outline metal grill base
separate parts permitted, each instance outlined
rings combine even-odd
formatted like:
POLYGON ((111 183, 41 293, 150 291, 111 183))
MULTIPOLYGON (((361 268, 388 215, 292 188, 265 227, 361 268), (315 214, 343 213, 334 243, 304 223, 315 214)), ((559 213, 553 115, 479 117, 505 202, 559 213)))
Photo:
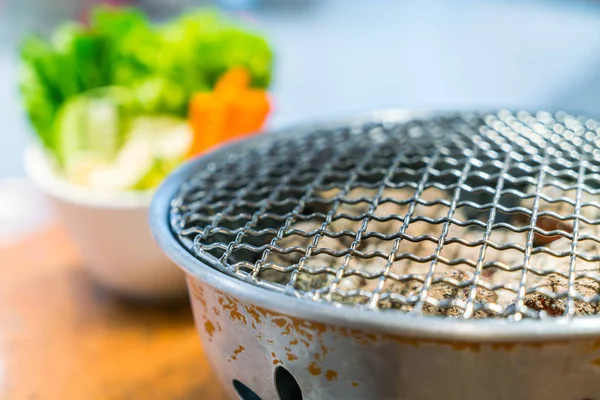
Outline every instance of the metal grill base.
POLYGON ((282 366, 298 381, 304 400, 374 400, 378 399, 417 400, 456 400, 475 399, 498 400, 529 400, 533 399, 556 400, 596 400, 600 391, 600 340, 590 340, 516 343, 475 343, 452 341, 416 339, 325 324, 291 317, 239 300, 189 276, 188 281, 195 319, 207 355, 222 384, 233 399, 240 399, 233 385, 234 380, 241 382, 264 400, 279 400, 274 372, 282 366))
MULTIPOLYGON (((594 121, 562 115, 516 113, 413 119, 413 115, 393 110, 316 129, 310 127, 261 136, 221 149, 183 167, 165 182, 152 206, 153 232, 164 250, 187 274, 196 323, 212 365, 233 399, 243 387, 264 399, 278 399, 276 371, 288 371, 298 384, 304 399, 509 400, 600 400, 600 316, 595 315, 599 300, 600 262, 600 203, 594 200, 600 192, 600 125, 594 121), (382 178, 391 190, 411 187, 416 194, 406 200, 392 199, 392 203, 414 208, 401 215, 398 232, 368 231, 382 202, 382 178), (341 218, 336 208, 354 207, 356 199, 348 198, 354 185, 378 191, 366 201, 369 211, 358 217, 360 228, 351 232, 332 228, 341 218), (422 263, 428 269, 415 296, 386 288, 386 284, 406 283, 415 277, 398 274, 389 266, 402 259, 422 263), (407 251, 398 255, 386 248, 365 252, 360 244, 372 239, 397 241, 398 245, 429 241, 434 248, 429 258, 407 251), (286 255, 299 253, 299 261, 277 266, 287 280, 276 283, 262 276, 277 264, 266 261, 274 254, 286 255), (334 188, 342 192, 321 212, 318 206, 307 216, 307 203, 316 203, 314 194, 334 188), (474 256, 455 261, 445 257, 444 251, 458 244, 479 249, 474 256), (386 265, 373 276, 352 267, 353 262, 378 258, 386 265), (343 290, 344 279, 358 277, 376 282, 374 290, 343 290), (506 307, 496 298, 480 298, 478 288, 496 292, 508 291, 517 299, 506 307), (466 264, 472 274, 438 277, 439 269, 459 263, 466 264), (517 284, 490 281, 487 271, 493 269, 518 275, 517 284), (317 276, 335 275, 321 287, 298 287, 305 274, 317 276), (437 221, 417 210, 417 206, 438 206, 444 211, 437 221), (452 228, 480 229, 480 242, 474 243, 452 228), (420 222, 436 228, 434 234, 417 236, 409 231, 420 222), (445 190, 451 199, 424 200, 427 189, 445 190), (524 236, 522 244, 494 236, 502 229, 524 236), (324 220, 316 232, 293 228, 311 219, 324 220), (320 268, 310 262, 324 256, 337 257, 334 267, 320 268), (449 298, 440 301, 431 295, 440 283, 451 289, 449 298), (293 235, 309 238, 309 245, 289 247, 285 239, 293 235), (555 248, 553 243, 536 244, 539 235, 546 239, 557 236, 567 248, 555 248), (336 151, 327 140, 331 131, 346 139, 336 151), (343 237, 352 241, 341 248, 318 244, 343 237), (385 144, 396 138, 406 145, 400 154, 385 144), (525 225, 515 225, 505 214, 525 214, 525 225), (498 252, 514 254, 515 260, 498 265, 498 252), (529 285, 532 277, 552 278, 541 285, 529 285), (417 141, 428 131, 440 141, 417 141), (545 217, 567 224, 547 228, 545 217), (329 161, 326 168, 313 161, 321 157, 329 161), (431 307, 440 311, 444 317, 429 315, 431 307), (390 300, 408 308, 388 307, 390 300), (456 134, 444 140, 446 129, 456 134), (389 164, 395 158, 405 165, 389 164)), ((397 216, 385 214, 387 222, 397 216)))

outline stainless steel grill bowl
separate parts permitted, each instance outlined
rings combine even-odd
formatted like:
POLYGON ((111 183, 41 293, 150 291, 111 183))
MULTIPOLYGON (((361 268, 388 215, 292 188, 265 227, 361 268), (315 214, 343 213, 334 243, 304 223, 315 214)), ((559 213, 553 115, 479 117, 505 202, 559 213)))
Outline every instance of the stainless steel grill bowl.
POLYGON ((600 202, 595 201, 600 189, 600 124, 593 120, 566 114, 515 112, 445 114, 386 111, 340 122, 314 125, 264 135, 226 146, 183 166, 162 185, 150 210, 154 235, 166 253, 186 272, 196 324, 211 364, 232 398, 255 399, 561 399, 600 399, 600 318, 596 314, 600 297, 600 202))

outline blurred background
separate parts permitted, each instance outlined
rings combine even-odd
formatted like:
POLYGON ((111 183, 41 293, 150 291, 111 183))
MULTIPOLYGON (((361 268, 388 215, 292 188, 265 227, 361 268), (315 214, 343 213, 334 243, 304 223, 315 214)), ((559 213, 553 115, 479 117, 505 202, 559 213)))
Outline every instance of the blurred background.
MULTIPOLYGON (((469 0, 450 2, 442 0, 392 1, 330 0, 225 0, 210 2, 186 0, 131 0, 126 2, 141 7, 158 20, 177 14, 187 7, 212 4, 250 19, 270 38, 276 52, 276 65, 272 92, 275 100, 275 109, 269 125, 276 127, 310 119, 338 116, 369 109, 392 107, 423 108, 528 108, 567 109, 596 116, 600 115, 600 2, 569 0, 560 1, 508 0, 485 1, 469 0)), ((32 135, 19 101, 16 79, 17 46, 23 35, 34 31, 48 32, 60 22, 79 17, 91 6, 99 2, 92 0, 0 0, 0 177, 23 176, 22 151, 32 135)))

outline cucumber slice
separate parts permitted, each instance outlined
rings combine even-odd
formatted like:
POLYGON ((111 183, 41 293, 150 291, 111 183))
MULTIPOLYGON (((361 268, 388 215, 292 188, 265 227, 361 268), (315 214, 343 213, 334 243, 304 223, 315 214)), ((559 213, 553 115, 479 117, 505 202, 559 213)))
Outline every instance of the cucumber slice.
POLYGON ((131 141, 135 141, 139 140, 151 143, 153 153, 157 159, 166 160, 179 159, 185 156, 191 146, 192 138, 192 132, 187 122, 181 119, 167 116, 141 116, 132 121, 129 137, 131 141))
POLYGON ((81 153, 94 154, 95 158, 108 161, 114 158, 125 141, 131 118, 137 108, 133 94, 126 89, 118 87, 108 87, 93 90, 72 98, 60 109, 56 122, 55 129, 57 140, 57 153, 59 162, 66 169, 70 168, 72 158, 81 158, 81 153))
POLYGON ((128 139, 113 161, 95 169, 88 174, 87 185, 98 189, 123 190, 129 189, 140 190, 152 189, 158 185, 166 175, 184 159, 191 144, 192 138, 192 133, 186 121, 175 118, 159 116, 144 116, 136 118, 131 121, 131 129, 127 134, 128 139))
POLYGON ((128 143, 119 154, 113 163, 104 166, 96 169, 91 172, 88 179, 89 186, 99 189, 108 189, 112 190, 121 189, 126 189, 132 187, 148 170, 152 168, 153 160, 151 147, 148 143, 140 142, 128 143))

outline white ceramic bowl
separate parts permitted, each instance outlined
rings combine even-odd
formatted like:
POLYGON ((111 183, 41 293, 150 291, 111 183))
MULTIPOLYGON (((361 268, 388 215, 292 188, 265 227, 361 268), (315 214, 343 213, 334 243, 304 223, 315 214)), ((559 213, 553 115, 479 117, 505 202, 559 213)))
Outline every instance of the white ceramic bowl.
POLYGON ((50 161, 42 149, 36 146, 30 146, 25 153, 25 169, 30 178, 49 198, 58 216, 80 252, 84 266, 99 284, 124 296, 141 300, 172 300, 180 297, 184 298, 187 293, 184 275, 163 253, 151 236, 148 219, 148 212, 153 192, 126 192, 112 193, 100 192, 74 185, 57 176, 53 171, 50 161))

